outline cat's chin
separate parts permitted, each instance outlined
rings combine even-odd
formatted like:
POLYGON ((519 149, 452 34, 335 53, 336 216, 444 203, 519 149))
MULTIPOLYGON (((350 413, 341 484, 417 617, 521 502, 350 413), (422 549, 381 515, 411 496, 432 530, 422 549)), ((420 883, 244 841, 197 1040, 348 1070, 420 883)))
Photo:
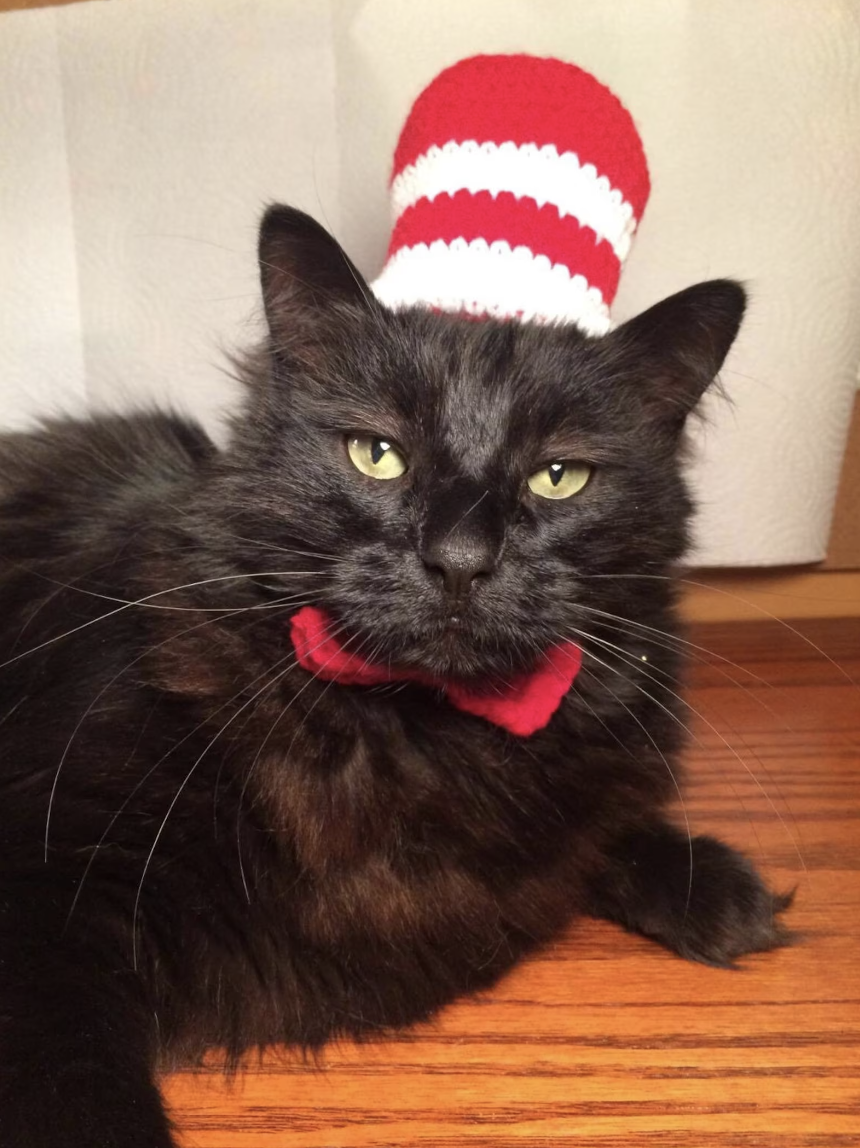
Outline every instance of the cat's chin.
POLYGON ((553 640, 541 643, 534 626, 526 639, 518 643, 513 637, 517 626, 512 622, 505 628, 498 620, 479 617, 469 611, 412 619, 405 625, 404 612, 353 619, 334 603, 324 608, 339 635, 338 640, 350 654, 355 651, 363 658, 365 651, 372 651, 371 663, 387 668, 394 678, 418 675, 438 681, 457 683, 480 692, 483 687, 491 690, 501 683, 530 674, 536 669, 553 640))
POLYGON ((478 689, 483 684, 492 689, 494 683, 533 671, 538 659, 537 653, 501 647, 476 638, 465 621, 451 619, 443 626, 429 634, 416 636, 403 642, 401 648, 394 656, 394 663, 425 673, 434 678, 451 681, 478 689))

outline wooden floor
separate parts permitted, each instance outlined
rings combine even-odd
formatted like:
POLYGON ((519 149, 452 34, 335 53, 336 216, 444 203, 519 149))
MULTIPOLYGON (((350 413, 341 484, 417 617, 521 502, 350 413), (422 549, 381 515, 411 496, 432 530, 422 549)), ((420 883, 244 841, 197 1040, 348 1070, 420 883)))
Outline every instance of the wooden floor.
POLYGON ((743 670, 712 657, 694 670, 691 696, 697 742, 691 747, 687 812, 694 829, 714 832, 749 852, 780 889, 799 888, 790 922, 806 936, 795 949, 749 959, 741 972, 724 972, 689 964, 601 922, 582 922, 553 948, 506 979, 489 997, 450 1008, 435 1026, 377 1045, 331 1049, 322 1070, 306 1068, 289 1056, 273 1058, 228 1086, 217 1070, 176 1075, 164 1084, 187 1148, 373 1148, 580 1145, 620 1148, 656 1145, 674 1148, 833 1148, 860 1143, 860 685, 860 621, 793 624, 825 651, 819 654, 798 635, 769 623, 699 628, 692 637, 743 670))

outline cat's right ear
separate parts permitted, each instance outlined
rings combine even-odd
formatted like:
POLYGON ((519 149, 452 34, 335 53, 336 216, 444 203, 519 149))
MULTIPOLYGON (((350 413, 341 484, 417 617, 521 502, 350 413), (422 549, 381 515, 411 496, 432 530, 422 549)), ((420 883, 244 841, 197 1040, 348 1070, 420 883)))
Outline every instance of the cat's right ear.
POLYGON ((339 304, 373 305, 373 299, 369 287, 335 239, 309 215, 291 207, 275 204, 266 210, 260 227, 258 253, 264 308, 274 345, 287 350, 292 346, 299 346, 325 326, 325 317, 337 310, 339 304))
POLYGON ((713 280, 692 286, 658 303, 605 336, 608 342, 619 349, 635 382, 635 390, 644 406, 665 425, 679 432, 685 419, 717 375, 739 330, 746 304, 746 295, 742 286, 733 280, 713 280))

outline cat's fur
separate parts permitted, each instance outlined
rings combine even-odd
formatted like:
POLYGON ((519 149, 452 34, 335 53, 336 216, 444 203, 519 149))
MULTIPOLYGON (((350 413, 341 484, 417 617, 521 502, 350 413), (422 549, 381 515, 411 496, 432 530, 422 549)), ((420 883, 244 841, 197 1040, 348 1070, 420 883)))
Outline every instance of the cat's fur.
POLYGON ((718 842, 673 827, 663 810, 677 795, 680 719, 671 568, 684 549, 689 506, 677 460, 682 423, 718 370, 741 322, 745 296, 733 282, 702 283, 664 302, 607 336, 381 308, 335 242, 305 215, 278 207, 266 215, 259 248, 270 342, 248 368, 249 389, 228 450, 219 451, 195 424, 161 413, 54 423, 31 435, 7 435, 0 449, 0 1139, 5 1148, 168 1148, 172 1141, 153 1074, 221 1045, 235 1061, 247 1048, 285 1041, 315 1048, 333 1036, 375 1033, 426 1018, 456 995, 480 990, 583 912, 610 918, 691 958, 719 965, 787 939, 774 914, 784 907, 740 856, 718 842), (295 667, 287 621, 300 602, 322 605, 354 648, 379 661, 484 683, 529 668, 548 645, 573 636, 585 651, 584 667, 549 727, 524 740, 451 707, 438 692, 415 684, 371 689, 321 682, 295 667), (400 444, 410 464, 404 478, 382 483, 357 472, 343 446, 349 431, 380 432, 400 444), (524 485, 529 473, 558 457, 593 463, 592 481, 570 501, 538 500, 524 485), (477 559, 480 571, 457 603, 445 589, 438 563, 477 559))

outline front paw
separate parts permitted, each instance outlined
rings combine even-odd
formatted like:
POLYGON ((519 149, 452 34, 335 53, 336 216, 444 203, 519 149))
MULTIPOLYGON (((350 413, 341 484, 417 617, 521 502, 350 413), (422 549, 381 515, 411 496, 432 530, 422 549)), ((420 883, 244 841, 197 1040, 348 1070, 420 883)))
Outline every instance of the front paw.
POLYGON ((655 823, 632 830, 617 840, 604 858, 604 868, 592 885, 592 911, 656 940, 686 958, 721 967, 731 967, 740 955, 787 945, 794 939, 778 917, 791 903, 793 897, 773 894, 746 858, 718 840, 704 835, 691 839, 669 823, 655 823))
POLYGON ((701 835, 690 842, 676 840, 663 858, 658 870, 652 872, 633 927, 689 959, 720 967, 732 967, 736 959, 744 954, 772 949, 792 943, 792 935, 778 918, 790 905, 794 894, 780 895, 769 890, 748 859, 714 838, 701 835))

